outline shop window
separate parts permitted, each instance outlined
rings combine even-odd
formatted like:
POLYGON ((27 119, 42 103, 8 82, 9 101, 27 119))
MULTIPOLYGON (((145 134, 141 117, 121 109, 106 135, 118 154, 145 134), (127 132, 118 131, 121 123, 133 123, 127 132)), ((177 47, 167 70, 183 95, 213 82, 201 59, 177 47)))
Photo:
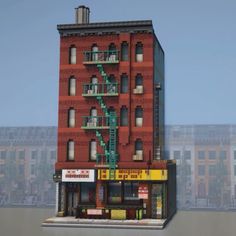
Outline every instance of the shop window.
POLYGON ((76 79, 73 77, 71 77, 69 78, 68 89, 69 87, 68 91, 68 95, 71 96, 75 96, 76 94, 76 79))
POLYGON ((128 61, 128 43, 126 42, 122 42, 121 47, 121 61, 128 61))
POLYGON ((108 185, 108 199, 109 203, 114 204, 121 203, 122 201, 122 183, 120 182, 110 182, 108 185))
POLYGON ((135 110, 135 126, 138 127, 142 127, 143 125, 143 110, 141 106, 137 106, 135 110))
POLYGON ((142 62, 143 60, 143 44, 140 42, 139 41, 136 45, 135 50, 135 56, 136 62, 142 62))
POLYGON ((67 144, 67 160, 69 161, 73 161, 75 158, 75 152, 74 148, 75 150, 75 145, 73 140, 69 140, 67 144))
POLYGON ((89 157, 90 155, 90 160, 93 161, 97 160, 96 159, 97 149, 97 144, 95 140, 91 140, 90 143, 89 148, 90 146, 90 153, 89 157))
POLYGON ((138 195, 138 183, 136 182, 124 182, 124 198, 125 202, 127 199, 127 201, 132 200, 139 200, 138 195))
POLYGON ((73 44, 69 49, 69 64, 76 64, 76 48, 73 44))
POLYGON ((68 110, 68 127, 75 127, 75 109, 71 108, 68 110))
POLYGON ((128 111, 127 107, 123 106, 122 107, 120 113, 120 125, 123 126, 128 126, 128 111))
POLYGON ((94 204, 96 203, 96 183, 91 183, 87 182, 89 183, 81 183, 80 186, 80 201, 81 203, 94 204))
POLYGON ((121 85, 120 90, 122 91, 119 91, 123 94, 128 93, 128 78, 127 74, 122 74, 121 77, 121 85))

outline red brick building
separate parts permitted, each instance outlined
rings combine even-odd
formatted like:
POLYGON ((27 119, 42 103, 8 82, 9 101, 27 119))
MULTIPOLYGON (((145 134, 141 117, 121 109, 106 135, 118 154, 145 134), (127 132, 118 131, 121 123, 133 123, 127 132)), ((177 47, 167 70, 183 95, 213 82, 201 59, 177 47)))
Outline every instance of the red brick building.
POLYGON ((167 218, 172 216, 176 210, 175 197, 175 163, 164 161, 164 57, 164 53, 154 31, 151 21, 136 21, 93 23, 89 23, 89 9, 83 6, 76 9, 76 24, 58 25, 58 30, 60 34, 60 63, 59 96, 58 149, 58 158, 55 168, 54 178, 57 183, 57 211, 59 215, 77 215, 77 217, 94 218, 130 219, 137 218, 167 218))

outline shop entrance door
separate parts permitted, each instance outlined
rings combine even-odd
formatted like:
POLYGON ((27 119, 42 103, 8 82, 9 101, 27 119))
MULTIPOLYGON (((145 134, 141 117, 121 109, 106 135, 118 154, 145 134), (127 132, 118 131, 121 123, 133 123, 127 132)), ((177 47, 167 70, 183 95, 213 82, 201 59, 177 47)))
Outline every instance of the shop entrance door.
POLYGON ((162 195, 163 188, 162 184, 152 184, 152 195, 151 199, 152 209, 152 218, 156 219, 160 219, 162 218, 163 210, 162 210, 163 208, 162 204, 163 198, 162 200, 163 193, 162 195))
POLYGON ((77 194, 76 192, 68 192, 67 201, 68 205, 67 210, 67 215, 70 216, 75 216, 76 209, 78 201, 77 194))

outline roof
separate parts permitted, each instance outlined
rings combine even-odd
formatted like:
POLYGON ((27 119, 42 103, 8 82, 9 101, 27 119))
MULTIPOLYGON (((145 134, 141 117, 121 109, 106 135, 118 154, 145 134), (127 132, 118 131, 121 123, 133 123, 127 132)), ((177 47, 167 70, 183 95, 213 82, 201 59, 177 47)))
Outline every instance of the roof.
POLYGON ((57 25, 57 28, 59 32, 62 36, 67 36, 75 34, 79 34, 83 35, 90 34, 105 34, 109 33, 118 34, 122 32, 143 33, 154 33, 153 25, 151 20, 140 20, 138 21, 127 21, 107 22, 103 22, 84 24, 61 24, 57 25))

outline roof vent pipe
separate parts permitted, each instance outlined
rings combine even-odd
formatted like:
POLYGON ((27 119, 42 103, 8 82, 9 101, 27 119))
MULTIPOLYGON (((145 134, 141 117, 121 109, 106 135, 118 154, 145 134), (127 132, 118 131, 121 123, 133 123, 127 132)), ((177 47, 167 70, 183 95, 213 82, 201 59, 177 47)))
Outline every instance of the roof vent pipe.
POLYGON ((78 24, 89 24, 89 16, 90 12, 89 8, 83 5, 81 6, 80 6, 77 8, 75 8, 75 23, 78 24))

